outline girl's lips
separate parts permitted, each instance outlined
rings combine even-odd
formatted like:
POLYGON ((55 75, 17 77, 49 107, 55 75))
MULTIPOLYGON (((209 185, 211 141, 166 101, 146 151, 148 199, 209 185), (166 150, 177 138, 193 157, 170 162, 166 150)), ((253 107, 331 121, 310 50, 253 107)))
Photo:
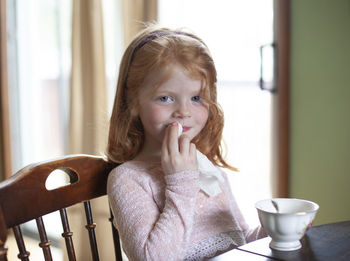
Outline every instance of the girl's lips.
POLYGON ((183 132, 186 132, 190 130, 191 128, 192 127, 183 126, 183 132))

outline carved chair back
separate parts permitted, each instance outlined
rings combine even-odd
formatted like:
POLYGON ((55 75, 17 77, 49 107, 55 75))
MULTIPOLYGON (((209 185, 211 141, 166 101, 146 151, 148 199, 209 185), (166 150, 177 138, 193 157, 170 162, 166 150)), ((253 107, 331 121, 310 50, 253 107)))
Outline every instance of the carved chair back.
MULTIPOLYGON (((8 179, 0 183, 0 261, 7 260, 7 251, 6 242, 8 229, 12 229, 15 237, 19 252, 18 257, 22 260, 29 260, 30 254, 26 249, 20 225, 31 220, 35 220, 37 225, 40 241, 39 245, 42 249, 45 260, 52 260, 50 245, 51 243, 47 236, 42 216, 52 212, 59 211, 62 223, 62 236, 66 244, 67 255, 70 260, 76 260, 73 242, 72 238, 74 234, 70 230, 66 208, 80 203, 84 205, 87 233, 89 237, 92 260, 99 260, 98 247, 98 243, 95 234, 95 224, 93 218, 90 200, 106 195, 106 186, 108 174, 116 165, 108 162, 101 157, 86 155, 71 155, 53 160, 30 165, 24 168, 8 179), (67 185, 53 189, 48 189, 46 186, 47 179, 52 172, 57 170, 64 171, 69 177, 69 181, 67 185)), ((116 260, 122 260, 121 250, 118 233, 112 223, 112 229, 116 260)), ((114 220, 112 214, 110 220, 114 220)))

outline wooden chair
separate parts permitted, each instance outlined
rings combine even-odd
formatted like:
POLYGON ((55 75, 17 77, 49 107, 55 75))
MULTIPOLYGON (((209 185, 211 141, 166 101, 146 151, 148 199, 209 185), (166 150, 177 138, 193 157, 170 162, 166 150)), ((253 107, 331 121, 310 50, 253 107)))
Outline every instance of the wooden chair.
MULTIPOLYGON (((8 179, 0 183, 0 261, 7 260, 7 252, 6 241, 8 229, 12 228, 15 236, 19 251, 18 257, 22 260, 29 260, 29 253, 26 249, 22 235, 20 224, 35 219, 37 224, 40 240, 41 241, 39 245, 42 249, 45 260, 52 260, 50 246, 51 242, 48 239, 46 234, 42 216, 55 211, 59 211, 62 222, 62 235, 66 244, 67 254, 70 260, 76 260, 72 238, 73 233, 70 230, 67 215, 66 208, 74 205, 80 203, 84 204, 86 218, 87 222, 86 226, 90 241, 92 260, 99 260, 97 242, 95 235, 95 224, 93 219, 90 200, 101 196, 106 195, 106 185, 108 174, 116 165, 107 162, 102 157, 98 157, 86 155, 72 155, 57 159, 27 166, 8 179), (56 169, 62 170, 69 175, 70 184, 64 186, 53 190, 47 190, 45 186, 47 177, 56 169)), ((122 260, 121 251, 118 233, 112 223, 112 230, 115 249, 116 260, 122 260)), ((110 222, 113 218, 112 214, 110 222)))

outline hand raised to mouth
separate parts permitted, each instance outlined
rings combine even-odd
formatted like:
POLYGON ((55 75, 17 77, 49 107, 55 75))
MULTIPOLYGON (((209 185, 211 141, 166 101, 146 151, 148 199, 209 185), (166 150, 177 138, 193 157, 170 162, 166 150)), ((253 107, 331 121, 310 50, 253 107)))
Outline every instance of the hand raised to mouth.
POLYGON ((181 135, 182 132, 182 128, 181 124, 177 122, 173 122, 167 127, 163 141, 162 145, 161 160, 163 170, 166 175, 186 170, 197 170, 198 166, 196 152, 196 146, 192 143, 187 135, 181 135))

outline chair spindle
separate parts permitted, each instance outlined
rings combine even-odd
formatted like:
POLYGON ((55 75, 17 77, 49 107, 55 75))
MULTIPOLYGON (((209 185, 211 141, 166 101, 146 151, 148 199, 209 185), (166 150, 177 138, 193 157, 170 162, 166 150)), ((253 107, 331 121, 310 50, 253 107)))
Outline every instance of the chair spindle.
POLYGON ((63 228, 63 231, 62 236, 65 240, 68 258, 69 258, 69 261, 76 261, 76 259, 74 247, 72 239, 73 232, 70 231, 70 229, 68 221, 66 209, 65 208, 60 210, 60 214, 63 228))
POLYGON ((98 251, 96 238, 94 228, 95 230, 96 225, 97 224, 93 222, 93 220, 90 201, 88 201, 84 202, 85 213, 86 215, 87 224, 85 227, 87 228, 89 235, 90 244, 92 255, 94 261, 99 261, 99 256, 98 251))
POLYGON ((113 222, 114 218, 114 216, 110 208, 110 216, 109 220, 111 223, 112 229, 112 233, 114 242, 117 242, 117 244, 114 244, 114 248, 116 257, 116 260, 122 260, 122 254, 120 241, 119 234, 117 230, 114 226, 113 222))
POLYGON ((36 221, 39 233, 41 243, 40 241, 39 246, 42 248, 45 259, 45 261, 52 261, 51 248, 50 250, 51 241, 48 240, 45 228, 42 217, 38 217, 40 218, 36 218, 36 221))
POLYGON ((18 258, 23 261, 29 261, 30 252, 29 252, 26 250, 22 234, 20 227, 21 226, 15 226, 14 225, 13 230, 17 244, 19 251, 18 258))
POLYGON ((7 256, 8 248, 0 239, 0 261, 7 261, 7 256))

